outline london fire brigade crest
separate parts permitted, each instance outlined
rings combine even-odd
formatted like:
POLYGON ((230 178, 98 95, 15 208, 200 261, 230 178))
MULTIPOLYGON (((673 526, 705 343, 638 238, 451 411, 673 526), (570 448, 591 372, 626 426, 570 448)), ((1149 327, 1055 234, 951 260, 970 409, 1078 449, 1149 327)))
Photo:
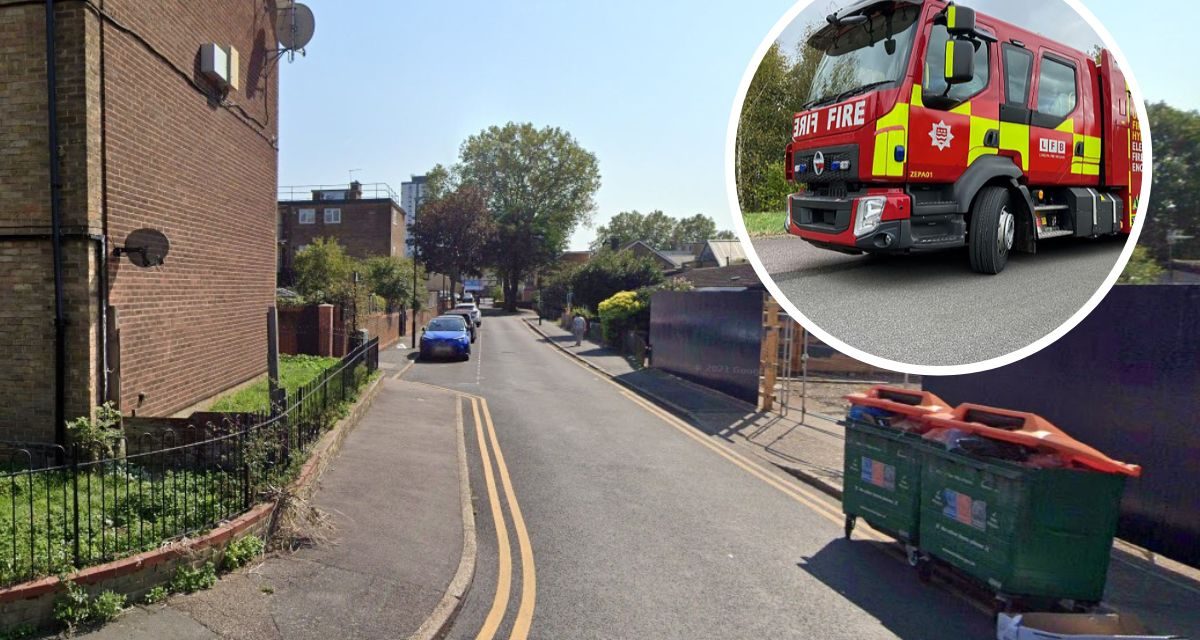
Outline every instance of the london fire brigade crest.
POLYGON ((944 122, 944 120, 934 124, 929 134, 932 140, 932 144, 940 150, 944 150, 950 147, 954 137, 951 131, 951 127, 944 122))

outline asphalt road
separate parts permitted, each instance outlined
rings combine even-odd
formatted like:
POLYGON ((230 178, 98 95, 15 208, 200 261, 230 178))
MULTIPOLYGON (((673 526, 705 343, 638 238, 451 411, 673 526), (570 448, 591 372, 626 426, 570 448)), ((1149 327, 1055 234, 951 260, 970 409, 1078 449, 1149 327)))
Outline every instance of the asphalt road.
POLYGON ((910 256, 879 257, 846 255, 814 247, 798 238, 789 236, 757 239, 752 242, 762 264, 788 300, 820 328, 852 346, 875 356, 903 363, 930 366, 969 364, 1001 356, 1033 343, 1061 325, 1087 302, 1111 271, 1124 245, 1124 237, 1093 240, 1060 239, 1040 243, 1037 255, 1013 253, 1003 273, 985 276, 971 271, 965 250, 910 256))
POLYGON ((474 639, 487 622, 500 583, 509 585, 509 597, 501 599, 502 620, 494 638, 509 638, 523 601, 532 617, 528 638, 847 638, 991 638, 996 633, 989 617, 939 587, 919 584, 911 568, 874 542, 844 539, 837 504, 776 471, 755 463, 747 467, 721 452, 730 448, 721 440, 700 435, 641 404, 611 382, 580 366, 533 334, 518 317, 486 317, 469 363, 417 363, 404 377, 485 398, 498 440, 485 446, 493 473, 486 475, 473 419, 481 402, 463 400, 471 480, 476 507, 479 549, 474 582, 448 638, 474 639), (489 499, 489 481, 501 498, 507 540, 501 553, 489 499), (504 487, 511 487, 531 549, 527 559, 521 554, 512 500, 504 496, 504 487), (533 568, 537 586, 527 595, 524 565, 533 568), (498 451, 504 456, 507 479, 498 473, 498 451))

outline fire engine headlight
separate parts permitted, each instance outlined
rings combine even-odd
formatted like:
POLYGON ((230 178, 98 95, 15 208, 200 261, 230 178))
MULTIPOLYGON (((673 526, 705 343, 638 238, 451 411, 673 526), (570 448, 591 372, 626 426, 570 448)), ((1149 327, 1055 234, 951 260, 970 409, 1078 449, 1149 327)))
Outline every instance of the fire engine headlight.
POLYGON ((887 200, 884 196, 879 196, 867 197, 859 199, 856 212, 854 232, 856 236, 860 237, 876 230, 880 224, 887 200))

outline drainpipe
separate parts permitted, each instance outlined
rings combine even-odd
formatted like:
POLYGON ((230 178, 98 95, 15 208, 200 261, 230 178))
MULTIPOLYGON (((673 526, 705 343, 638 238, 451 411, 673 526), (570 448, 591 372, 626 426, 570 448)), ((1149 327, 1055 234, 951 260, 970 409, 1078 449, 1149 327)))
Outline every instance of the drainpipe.
POLYGON ((65 320, 63 298, 63 274, 60 195, 61 186, 56 95, 55 31, 54 0, 46 0, 45 32, 46 44, 48 119, 48 138, 52 240, 54 277, 55 376, 54 389, 54 422, 56 443, 66 446, 65 408, 65 320))

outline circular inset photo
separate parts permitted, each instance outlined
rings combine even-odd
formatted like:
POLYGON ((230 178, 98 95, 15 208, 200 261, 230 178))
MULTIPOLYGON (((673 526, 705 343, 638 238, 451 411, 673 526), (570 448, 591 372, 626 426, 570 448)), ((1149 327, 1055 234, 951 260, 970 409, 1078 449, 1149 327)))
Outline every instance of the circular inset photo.
POLYGON ((1065 334, 1102 300, 1132 253, 1140 227, 1139 203, 1149 196, 1151 150, 1144 105, 1126 60, 1096 18, 1075 0, 868 0, 821 2, 797 4, 769 33, 746 72, 731 118, 727 149, 727 180, 736 227, 758 274, 783 307, 820 338, 851 356, 877 366, 925 375, 972 373, 1010 363, 1033 353, 1065 334))

